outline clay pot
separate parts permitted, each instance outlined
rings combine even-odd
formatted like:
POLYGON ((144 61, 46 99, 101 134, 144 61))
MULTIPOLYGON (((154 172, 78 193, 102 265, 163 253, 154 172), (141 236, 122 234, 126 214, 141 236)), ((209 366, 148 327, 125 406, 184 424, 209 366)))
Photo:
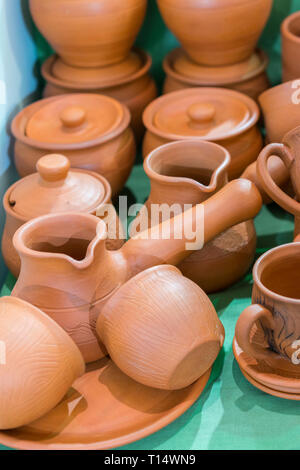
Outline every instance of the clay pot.
POLYGON ((300 363, 299 354, 300 323, 299 319, 300 305, 300 292, 299 288, 300 278, 300 243, 295 243, 278 247, 264 254, 257 262, 253 271, 254 284, 252 296, 252 305, 243 312, 236 325, 236 337, 242 350, 252 357, 265 360, 271 364, 284 357, 292 367, 300 363), (265 345, 256 345, 250 341, 250 333, 255 322, 262 324, 265 335, 265 345))
POLYGON ((105 177, 110 183, 113 195, 121 191, 129 176, 134 162, 136 151, 133 133, 130 127, 130 113, 126 107, 112 98, 100 95, 90 94, 77 94, 54 97, 38 101, 23 109, 13 120, 11 129, 16 141, 14 150, 15 164, 19 175, 23 177, 35 172, 37 161, 47 153, 61 153, 69 158, 72 168, 79 168, 93 171, 105 177))
POLYGON ((202 290, 191 281, 183 277, 179 270, 171 266, 158 266, 149 269, 139 274, 123 285, 106 305, 97 323, 97 332, 106 346, 110 356, 117 366, 130 377, 138 382, 151 387, 168 390, 177 390, 189 386, 205 373, 214 363, 224 342, 225 331, 211 302, 202 290))
POLYGON ((299 63, 300 47, 300 12, 298 11, 291 15, 286 18, 283 22, 281 27, 282 49, 282 57, 283 79, 284 82, 300 78, 300 67, 299 63))
POLYGON ((77 347, 64 330, 39 309, 19 299, 11 297, 1 297, 0 302, 0 394, 0 429, 11 429, 28 424, 44 415, 59 403, 77 378, 84 374, 85 367, 82 357, 77 347))
POLYGON ((146 11, 147 0, 98 0, 44 0, 41 4, 40 0, 30 0, 30 10, 37 27, 53 48, 67 64, 79 67, 99 67, 119 62, 125 59, 129 52, 143 23, 146 11))
POLYGON ((183 49, 176 49, 166 56, 163 65, 166 75, 166 79, 164 85, 164 93, 168 93, 187 88, 204 86, 209 87, 215 86, 232 89, 244 93, 256 101, 259 95, 269 88, 270 84, 266 71, 268 64, 268 59, 264 51, 258 50, 249 58, 242 62, 228 66, 210 67, 193 62, 184 51, 183 49))
POLYGON ((6 221, 2 241, 2 254, 7 266, 14 276, 18 277, 20 270, 20 259, 13 246, 12 239, 17 229, 26 222, 36 217, 50 213, 59 213, 67 211, 82 212, 97 215, 106 219, 109 235, 107 243, 107 249, 118 249, 123 245, 125 237, 121 223, 111 203, 111 189, 107 180, 98 174, 84 170, 70 170, 70 161, 62 155, 48 155, 38 160, 37 167, 37 173, 28 176, 18 181, 7 190, 3 199, 3 203, 6 214, 6 221), (109 216, 106 212, 106 207, 109 207, 109 216))
POLYGON ((228 169, 229 180, 239 177, 248 165, 255 161, 263 145, 262 138, 257 124, 260 113, 258 106, 252 99, 238 92, 221 88, 208 88, 202 87, 182 90, 165 95, 152 102, 146 109, 143 116, 144 124, 147 129, 143 145, 143 152, 144 158, 154 149, 170 141, 196 139, 214 142, 226 148, 231 156, 231 163, 228 169))
MULTIPOLYGON (((228 183, 228 176, 227 171, 230 164, 230 155, 225 149, 216 144, 203 141, 186 141, 167 144, 154 150, 145 160, 144 169, 151 182, 151 191, 148 199, 136 220, 143 226, 141 218, 146 217, 151 225, 170 217, 170 212, 165 214, 160 213, 160 220, 156 219, 155 209, 167 204, 170 209, 177 207, 183 211, 208 199, 228 183)), ((230 286, 244 276, 252 264, 256 248, 256 233, 253 221, 249 220, 227 230, 205 245, 205 247, 193 253, 178 265, 183 275, 195 282, 207 293, 215 292, 230 286)))
POLYGON ((178 39, 192 60, 200 64, 211 66, 219 66, 233 64, 244 61, 251 56, 270 14, 272 6, 272 0, 224 0, 220 1, 212 0, 158 0, 158 4, 165 23, 178 39))
POLYGON ((142 137, 144 132, 144 128, 142 120, 142 114, 146 106, 157 97, 157 91, 155 83, 149 73, 150 68, 152 64, 152 58, 145 52, 137 49, 132 51, 128 57, 121 63, 110 66, 99 68, 78 68, 67 65, 58 57, 54 55, 48 58, 44 63, 42 67, 42 75, 46 82, 44 93, 45 98, 63 94, 76 93, 96 93, 109 96, 119 101, 128 107, 132 117, 131 124, 138 142, 142 137))
POLYGON ((107 300, 129 279, 145 269, 161 264, 178 264, 201 244, 207 243, 220 233, 237 224, 254 217, 261 208, 262 202, 258 191, 252 183, 246 180, 239 180, 230 183, 207 201, 187 211, 181 216, 164 222, 157 227, 155 233, 150 229, 129 240, 119 251, 107 251, 106 244, 107 231, 105 223, 92 215, 75 213, 52 214, 31 220, 18 229, 14 237, 14 246, 21 259, 21 272, 13 291, 13 295, 38 305, 67 331, 79 347, 87 362, 92 362, 104 356, 107 352, 95 334, 96 322, 107 300), (191 234, 191 226, 195 230, 191 234))
POLYGON ((296 81, 290 81, 272 88, 264 92, 259 98, 259 102, 263 111, 268 143, 281 142, 285 134, 299 125, 300 125, 300 104, 299 83, 296 81))

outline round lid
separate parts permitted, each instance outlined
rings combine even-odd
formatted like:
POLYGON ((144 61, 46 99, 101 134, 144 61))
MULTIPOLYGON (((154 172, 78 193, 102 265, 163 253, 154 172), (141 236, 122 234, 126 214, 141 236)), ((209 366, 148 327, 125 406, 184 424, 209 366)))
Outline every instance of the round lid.
POLYGON ((104 202, 110 199, 110 189, 108 184, 104 178, 82 170, 70 170, 70 163, 68 159, 62 155, 53 154, 42 157, 37 164, 37 173, 28 176, 20 180, 13 185, 8 195, 8 205, 15 214, 27 220, 51 213, 72 212, 94 212, 104 202))
POLYGON ((217 140, 229 138, 244 131, 256 123, 259 117, 259 110, 257 105, 252 99, 241 93, 221 88, 192 88, 178 91, 165 95, 151 103, 147 108, 144 114, 144 122, 147 128, 153 132, 167 138, 174 140, 182 138, 186 138, 199 137, 208 140, 217 140))
POLYGON ((26 131, 26 136, 37 141, 45 143, 68 144, 80 143, 90 141, 109 134, 117 130, 121 123, 124 117, 124 106, 117 101, 109 97, 95 94, 73 94, 57 97, 53 100, 45 100, 45 104, 36 111, 27 122, 26 131))

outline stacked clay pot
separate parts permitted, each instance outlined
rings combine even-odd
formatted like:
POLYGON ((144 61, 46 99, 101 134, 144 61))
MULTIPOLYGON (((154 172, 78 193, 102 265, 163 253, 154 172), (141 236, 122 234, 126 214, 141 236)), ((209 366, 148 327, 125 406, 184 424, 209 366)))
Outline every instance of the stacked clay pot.
POLYGON ((71 2, 67 0, 46 0, 41 3, 39 0, 30 0, 31 13, 36 24, 39 29, 57 53, 46 60, 42 67, 42 74, 46 81, 44 96, 49 97, 61 94, 72 93, 98 93, 113 97, 127 106, 132 114, 132 125, 138 140, 143 135, 143 128, 141 116, 145 106, 155 98, 157 93, 155 84, 149 74, 151 59, 148 54, 140 50, 132 49, 133 44, 143 22, 147 4, 146 0, 78 0, 71 2))

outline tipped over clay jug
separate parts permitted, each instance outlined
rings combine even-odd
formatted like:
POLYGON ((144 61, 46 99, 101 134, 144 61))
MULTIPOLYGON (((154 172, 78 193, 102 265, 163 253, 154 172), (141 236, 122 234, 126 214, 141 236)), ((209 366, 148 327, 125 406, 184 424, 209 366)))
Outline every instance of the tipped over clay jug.
POLYGON ((153 266, 165 264, 178 264, 194 250, 213 239, 216 235, 241 222, 251 219, 260 211, 262 203, 261 197, 255 186, 247 180, 240 179, 230 183, 208 200, 173 218, 130 239, 120 250, 108 251, 106 245, 107 232, 105 223, 92 215, 71 213, 48 215, 31 220, 20 228, 14 236, 14 245, 21 259, 21 269, 19 277, 12 294, 39 307, 62 326, 70 335, 78 346, 87 362, 92 362, 106 355, 105 349, 97 337, 95 328, 97 320, 106 302, 125 282, 138 273, 153 266))

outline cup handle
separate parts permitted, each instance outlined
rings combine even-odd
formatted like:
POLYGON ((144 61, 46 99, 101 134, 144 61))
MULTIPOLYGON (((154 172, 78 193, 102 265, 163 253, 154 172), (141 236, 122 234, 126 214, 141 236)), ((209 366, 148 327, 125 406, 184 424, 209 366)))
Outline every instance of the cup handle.
POLYGON ((264 307, 258 304, 254 304, 245 309, 238 319, 235 330, 235 336, 238 343, 242 350, 247 354, 252 357, 256 359, 261 359, 265 360, 268 357, 274 356, 279 357, 276 353, 266 348, 260 347, 258 345, 254 345, 250 343, 250 333, 253 326, 255 322, 260 321, 263 327, 267 329, 274 330, 275 326, 275 322, 271 312, 264 307))
POLYGON ((268 170, 268 160, 271 156, 276 155, 281 159, 288 170, 290 170, 291 166, 294 162, 294 159, 289 150, 285 145, 273 143, 265 147, 260 154, 257 161, 257 173, 261 185, 267 194, 279 205, 288 212, 294 215, 299 214, 300 208, 300 204, 285 193, 273 180, 268 170))

